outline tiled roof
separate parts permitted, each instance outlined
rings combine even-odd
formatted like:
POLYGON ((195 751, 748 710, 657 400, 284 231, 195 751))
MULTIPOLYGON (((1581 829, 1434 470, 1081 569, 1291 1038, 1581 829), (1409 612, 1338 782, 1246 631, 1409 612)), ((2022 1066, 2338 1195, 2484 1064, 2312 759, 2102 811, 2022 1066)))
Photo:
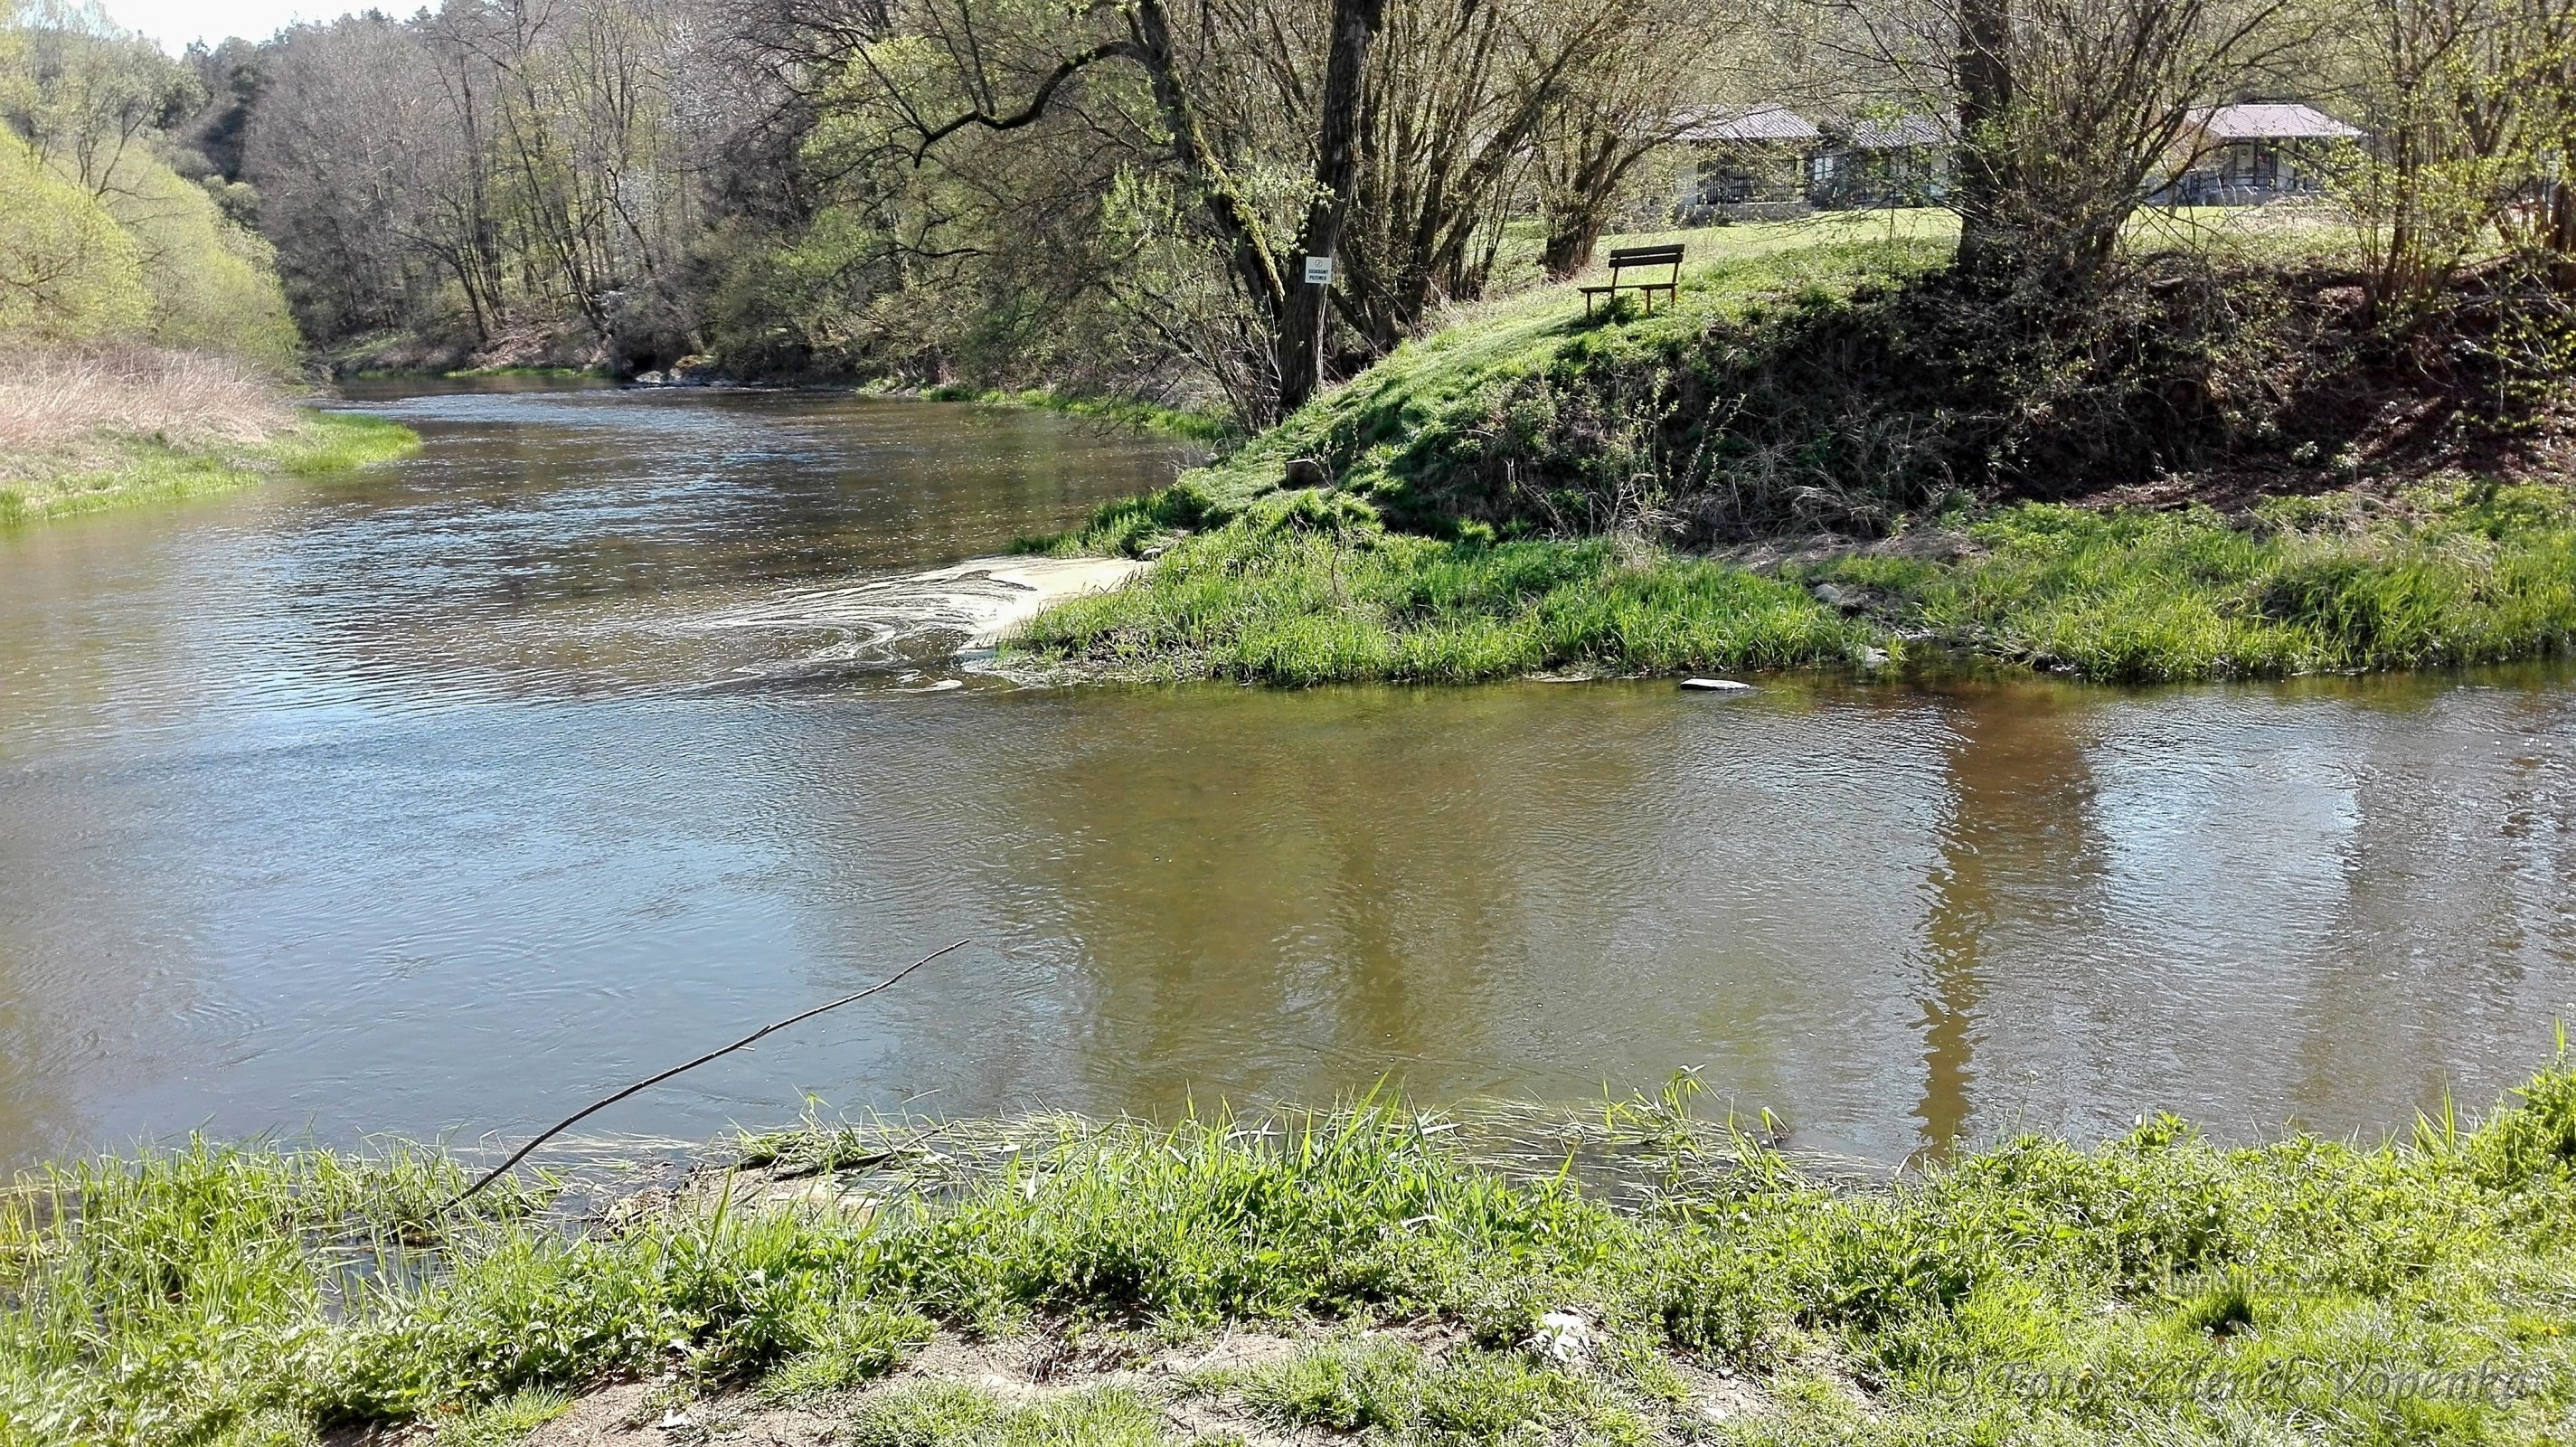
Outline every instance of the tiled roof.
POLYGON ((1730 111, 1707 106, 1679 115, 1676 138, 1685 141, 1714 142, 1772 141, 1793 142, 1818 140, 1820 133, 1814 125, 1781 104, 1769 104, 1742 111, 1730 111))
POLYGON ((2195 118, 2194 127, 2218 142, 2258 140, 2310 139, 2347 139, 2360 137, 2363 132, 2302 103, 2239 104, 2216 107, 2195 118))
POLYGON ((1822 129, 1840 143, 1858 150, 1891 150, 1922 146, 1936 146, 1949 144, 1949 130, 1941 121, 1926 116, 1903 116, 1891 119, 1831 118, 1822 123, 1822 129))

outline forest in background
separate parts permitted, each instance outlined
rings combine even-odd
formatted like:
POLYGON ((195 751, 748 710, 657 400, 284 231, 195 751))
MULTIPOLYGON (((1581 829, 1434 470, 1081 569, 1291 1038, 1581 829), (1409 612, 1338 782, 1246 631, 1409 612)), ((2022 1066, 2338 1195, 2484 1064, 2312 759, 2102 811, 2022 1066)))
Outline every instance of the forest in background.
POLYGON ((2431 371, 2492 414, 2546 406, 2576 354, 2576 191, 2576 17, 2544 0, 1925 0, 1742 0, 1593 7, 1529 0, 455 0, 399 20, 377 12, 164 57, 93 9, 40 0, 14 12, 3 169, 14 194, 62 201, 13 206, 3 330, 57 337, 129 335, 285 357, 294 346, 268 265, 312 354, 339 370, 535 366, 1014 389, 1038 386, 1215 411, 1257 429, 1479 301, 1583 268, 1605 231, 1667 224, 1691 118, 1768 100, 1949 127, 1960 238, 1952 263, 1908 285, 1970 370, 2012 377, 2104 366, 2104 338, 2145 327, 2161 350, 2199 357, 2266 317, 2366 341, 2339 367, 2431 371), (2126 242, 2144 197, 2191 146, 2193 118, 2214 102, 2295 96, 2325 105, 2371 134, 2336 174, 2334 265, 2288 280, 2126 242), (1300 284, 1307 254, 1337 258, 1332 286, 1300 284))
POLYGON ((110 24, 100 12, 47 1, 13 8, 0 28, 0 351, 0 526, 133 501, 229 489, 281 472, 330 472, 403 451, 417 439, 391 423, 293 406, 308 359, 270 244, 255 231, 255 195, 207 154, 226 154, 225 104, 190 66, 110 24))
POLYGON ((126 342, 229 355, 274 371, 292 368, 301 349, 270 247, 253 229, 253 196, 190 145, 185 124, 205 103, 195 72, 141 38, 117 31, 98 11, 66 8, 49 2, 19 7, 0 33, 0 336, 21 347, 126 342))
POLYGON ((1864 7, 1835 0, 1650 0, 1612 8, 1517 0, 452 0, 402 21, 374 13, 191 53, 192 92, 164 120, 194 173, 272 241, 304 335, 327 354, 378 365, 583 364, 625 375, 689 364, 740 376, 855 377, 1113 394, 1224 411, 1260 426, 1468 302, 1581 266, 1607 228, 1665 223, 1685 151, 1669 143, 1693 115, 1779 99, 1861 115, 1939 117, 1956 132, 1963 258, 2096 291, 2116 278, 2115 240, 2209 103, 2294 96, 2328 106, 2376 138, 2339 182, 2376 316, 2404 320, 2435 308, 2461 272, 2503 253, 2543 258, 2531 316, 2561 315, 2576 212, 2563 188, 2576 111, 2567 8, 2536 0, 1913 0, 1864 7), (1291 274, 1309 252, 1338 257, 1336 283, 1309 289, 1291 274))

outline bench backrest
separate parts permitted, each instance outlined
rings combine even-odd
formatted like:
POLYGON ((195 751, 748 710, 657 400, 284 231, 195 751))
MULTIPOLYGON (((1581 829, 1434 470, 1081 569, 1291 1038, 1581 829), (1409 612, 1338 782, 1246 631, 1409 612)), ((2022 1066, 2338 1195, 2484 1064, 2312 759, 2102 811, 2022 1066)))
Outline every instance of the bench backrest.
POLYGON ((1671 266, 1677 269, 1684 256, 1685 248, 1681 244, 1613 249, 1608 255, 1608 264, 1614 273, 1627 268, 1654 266, 1671 266))

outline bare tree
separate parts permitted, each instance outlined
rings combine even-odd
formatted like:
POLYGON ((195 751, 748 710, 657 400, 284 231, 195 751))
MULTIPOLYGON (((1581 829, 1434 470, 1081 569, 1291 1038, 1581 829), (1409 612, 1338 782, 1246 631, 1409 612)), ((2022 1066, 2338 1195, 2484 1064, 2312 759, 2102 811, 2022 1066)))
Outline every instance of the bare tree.
POLYGON ((1921 107, 1954 109, 1960 146, 1952 205, 1961 218, 1960 268, 1986 280, 2082 289, 2095 283, 2116 250, 2122 229, 2148 194, 2188 157, 2197 116, 2278 74, 2302 40, 2289 0, 1930 0, 1918 7, 1844 7, 1869 54, 1921 107))
POLYGON ((1567 277, 1587 265, 1632 177, 1653 157, 1670 147, 1693 121, 1692 103, 1706 100, 1715 89, 1741 87, 1745 78, 1719 74, 1757 55, 1753 14, 1741 7, 1704 4, 1689 0, 1646 0, 1624 13, 1615 42, 1594 47, 1560 87, 1530 143, 1539 207, 1546 229, 1541 262, 1550 277, 1567 277))

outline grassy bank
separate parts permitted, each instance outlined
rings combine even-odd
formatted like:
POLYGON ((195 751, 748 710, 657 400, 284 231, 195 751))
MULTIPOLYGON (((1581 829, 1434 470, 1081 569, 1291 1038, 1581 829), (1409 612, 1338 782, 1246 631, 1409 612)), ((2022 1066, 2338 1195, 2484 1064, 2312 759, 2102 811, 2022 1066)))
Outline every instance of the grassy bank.
MULTIPOLYGON (((1300 685, 1356 679, 1478 680, 1563 667, 1644 672, 1864 663, 1883 631, 1839 614, 1796 586, 1720 563, 1679 559, 1612 541, 1467 543, 1389 532, 1363 505, 1306 493, 1180 541, 1137 581, 1117 591, 1080 598, 1043 613, 1005 644, 1012 655, 1144 678, 1226 678, 1300 685)), ((1140 520, 1134 513, 1113 513, 1101 526, 1114 533, 1140 520)))
POLYGON ((922 400, 964 402, 987 406, 1017 406, 1104 421, 1137 431, 1196 443, 1219 444, 1241 441, 1241 434, 1232 421, 1212 413, 1168 407, 1130 399, 1079 396, 1045 389, 1014 391, 977 389, 969 387, 936 387, 916 393, 922 400))
POLYGON ((2037 503, 1926 521, 1877 546, 1753 564, 1687 557, 1620 540, 1443 540, 1388 530, 1367 507, 1322 493, 1264 500, 1218 523, 1186 492, 1110 508, 1067 546, 1097 550, 1165 549, 1156 568, 1122 590, 1065 603, 1033 620, 1008 646, 1023 658, 1123 677, 1244 679, 1296 685, 1355 679, 1476 680, 1553 670, 1635 673, 1867 665, 1937 649, 2108 681, 2164 681, 2466 665, 2548 655, 2576 647, 2576 499, 2559 487, 2450 485, 2383 501, 2348 495, 2277 501, 2235 520, 2208 511, 2093 510, 2037 503))
POLYGON ((1498 1166, 1449 1122, 1377 1102, 1339 1113, 1150 1126, 1036 1122, 975 1132, 802 1134, 755 1143, 748 1170, 582 1224, 550 1215, 526 1192, 441 1211, 463 1172, 424 1151, 345 1155, 207 1146, 26 1176, 0 1207, 0 1417, 17 1443, 310 1443, 321 1428, 425 1421, 451 1442, 502 1443, 608 1382, 624 1419, 689 1429, 761 1419, 774 1440, 893 1447, 1126 1447, 1351 1433, 1387 1447, 1679 1442, 2535 1443, 2565 1439, 2576 1397, 2576 1075, 2562 1059, 2481 1124, 2425 1121, 2408 1141, 2365 1147, 2299 1137, 2257 1148, 2219 1148, 2168 1117, 2095 1148, 2025 1137, 1886 1184, 1827 1184, 1737 1131, 1692 1120, 1677 1097, 1616 1107, 1561 1138, 1627 1177, 1595 1190, 1542 1161, 1498 1166))
POLYGON ((419 445, 411 430, 376 418, 318 412, 294 405, 273 377, 239 364, 203 355, 132 348, 71 354, 34 354, 0 383, 0 526, 231 489, 276 476, 327 474, 400 455, 419 445))
POLYGON ((1124 590, 1045 613, 1009 645, 1031 661, 1121 676, 1311 682, 1369 679, 1467 680, 1552 670, 1641 673, 1869 663, 1937 649, 2112 681, 2184 680, 2471 664, 2552 654, 2576 642, 2576 509, 2563 474, 2447 464, 2352 419, 2390 400, 2352 316, 2336 310, 2331 230, 2287 225, 2231 232, 2224 216, 2149 216, 2162 270, 2059 339, 2033 319, 1949 294, 1942 221, 1904 212, 1840 228, 1748 227, 1687 237, 1695 261, 1670 307, 1588 321, 1570 289, 1544 288, 1460 316, 1165 492, 1102 509, 1083 529, 1026 548, 1158 556, 1158 567, 1124 590))

